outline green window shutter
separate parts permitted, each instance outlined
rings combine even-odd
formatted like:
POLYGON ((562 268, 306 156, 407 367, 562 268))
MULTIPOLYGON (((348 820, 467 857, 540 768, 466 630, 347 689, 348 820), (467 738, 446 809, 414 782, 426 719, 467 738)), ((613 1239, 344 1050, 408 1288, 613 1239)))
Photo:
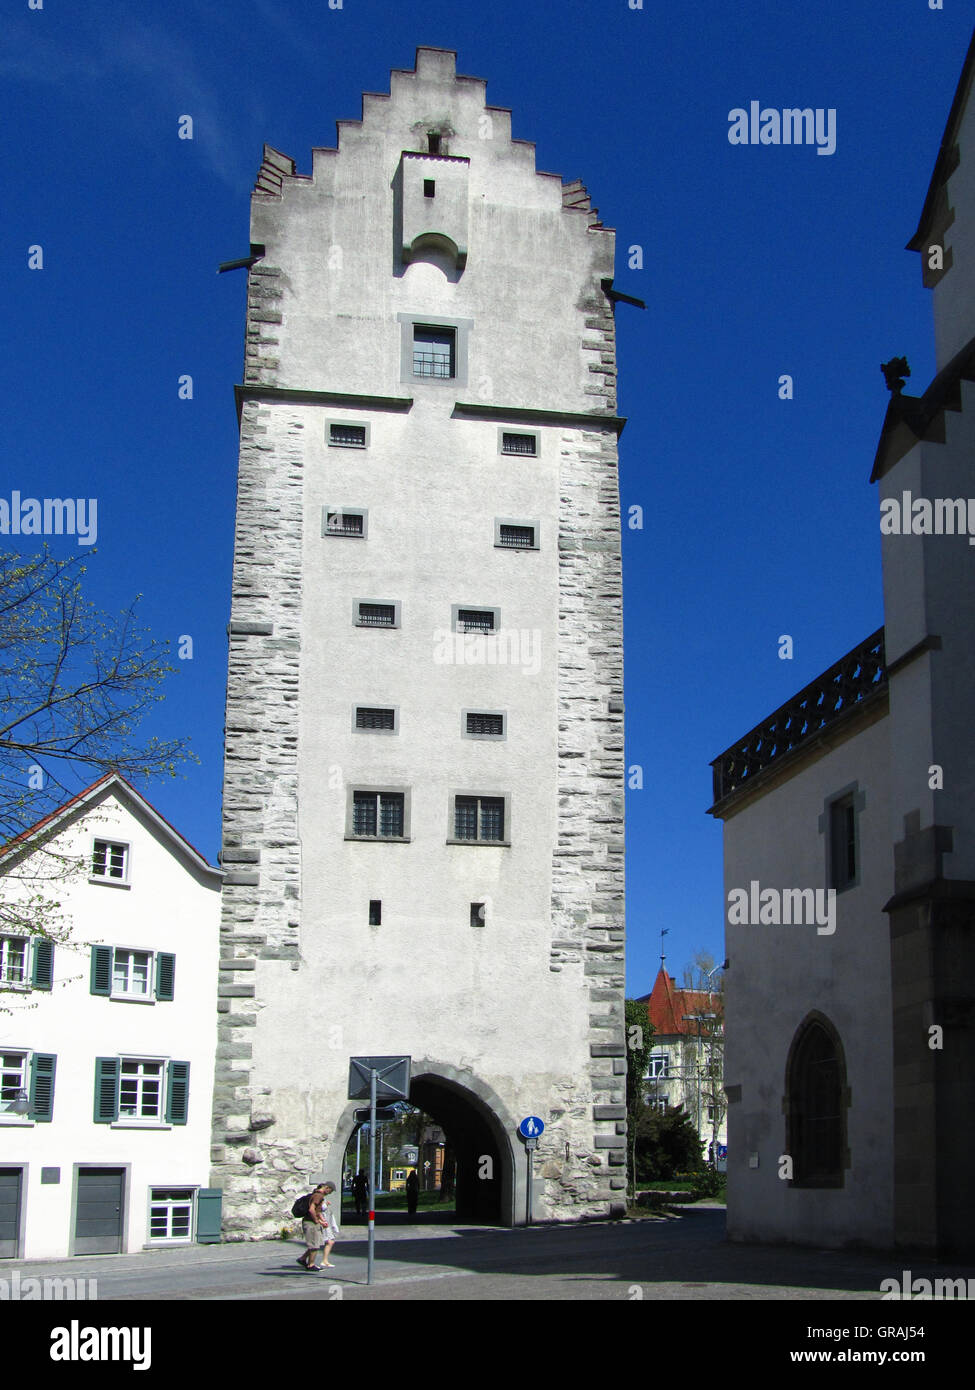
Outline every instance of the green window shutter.
POLYGON ((120 1064, 118 1057, 96 1057, 94 1105, 94 1122, 99 1123, 111 1123, 118 1119, 118 1107, 120 1064))
POLYGON ((56 1055, 34 1053, 31 1061, 30 1080, 30 1117, 37 1122, 51 1122, 53 1115, 54 1089, 56 1064, 56 1055))
POLYGON ((32 942, 31 961, 31 983, 34 988, 42 990, 51 990, 53 981, 53 965, 54 943, 46 938, 37 938, 32 942))
POLYGON ((90 993, 100 995, 110 995, 111 991, 112 961, 112 947, 96 945, 92 947, 91 964, 90 993))
POLYGON ((190 1063, 180 1061, 169 1061, 168 1068, 166 1114, 166 1122, 172 1124, 186 1124, 188 1111, 189 1077, 190 1063))
POLYGON ((200 1189, 197 1194, 197 1230, 196 1239, 198 1243, 213 1243, 221 1241, 222 1207, 222 1188, 200 1189))
POLYGON ((174 995, 175 955, 166 953, 157 953, 156 962, 155 996, 158 1001, 173 1001, 174 995))

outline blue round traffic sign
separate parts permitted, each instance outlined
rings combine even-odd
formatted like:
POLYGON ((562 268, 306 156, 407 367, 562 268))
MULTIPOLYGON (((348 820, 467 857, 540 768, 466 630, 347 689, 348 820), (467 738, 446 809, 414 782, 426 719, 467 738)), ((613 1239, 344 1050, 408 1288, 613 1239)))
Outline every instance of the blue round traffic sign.
POLYGON ((538 1116, 528 1116, 521 1121, 518 1128, 521 1135, 525 1138, 536 1138, 541 1135, 544 1129, 544 1123, 538 1116))

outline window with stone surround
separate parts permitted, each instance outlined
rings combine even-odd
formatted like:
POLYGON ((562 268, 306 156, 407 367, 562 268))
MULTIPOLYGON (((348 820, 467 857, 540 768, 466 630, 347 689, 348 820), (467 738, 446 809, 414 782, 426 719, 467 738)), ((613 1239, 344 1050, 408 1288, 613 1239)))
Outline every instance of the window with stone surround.
POLYGON ((389 787, 365 787, 349 788, 346 839, 369 841, 405 841, 409 839, 409 821, 410 801, 408 789, 389 787))
POLYGON ((395 629, 400 627, 401 604, 397 601, 387 601, 362 600, 356 599, 353 608, 353 621, 355 626, 395 629))
POLYGON ((507 846, 510 842, 509 795, 455 792, 451 794, 448 844, 479 844, 507 846))

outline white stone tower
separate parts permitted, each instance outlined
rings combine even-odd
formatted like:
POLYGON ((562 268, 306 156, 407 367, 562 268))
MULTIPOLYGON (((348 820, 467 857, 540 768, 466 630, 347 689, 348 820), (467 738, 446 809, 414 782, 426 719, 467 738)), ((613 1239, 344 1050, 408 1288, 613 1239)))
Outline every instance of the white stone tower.
POLYGON ((456 75, 454 53, 421 47, 414 71, 393 71, 390 95, 366 94, 361 121, 340 121, 338 148, 314 150, 311 177, 296 174, 293 161, 267 147, 253 197, 245 382, 238 390, 241 442, 226 724, 223 935, 213 1160, 228 1235, 276 1233, 297 1190, 324 1168, 336 1182, 355 1119, 345 1091, 350 1055, 410 1054, 414 1101, 439 1120, 456 1154, 458 1212, 514 1225, 525 1218, 527 1165, 515 1126, 528 1113, 547 1123, 535 1164, 534 1215, 546 1219, 611 1213, 623 1203, 624 1175, 622 618, 611 230, 602 226, 583 186, 534 170, 534 146, 511 138, 509 111, 485 106, 485 82, 456 75))

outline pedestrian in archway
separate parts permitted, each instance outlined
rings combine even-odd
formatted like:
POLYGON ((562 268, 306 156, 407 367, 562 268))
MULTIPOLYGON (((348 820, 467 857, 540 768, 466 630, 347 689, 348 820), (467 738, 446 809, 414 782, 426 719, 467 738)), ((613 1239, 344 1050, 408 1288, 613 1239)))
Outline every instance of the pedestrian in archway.
POLYGON ((352 1187, 355 1205, 356 1216, 366 1216, 368 1196, 368 1182, 364 1173, 361 1169, 353 1180, 352 1187))
POLYGON ((415 1215, 417 1209, 419 1192, 419 1184, 415 1169, 412 1168, 406 1180, 406 1188, 408 1212, 409 1215, 415 1215))

